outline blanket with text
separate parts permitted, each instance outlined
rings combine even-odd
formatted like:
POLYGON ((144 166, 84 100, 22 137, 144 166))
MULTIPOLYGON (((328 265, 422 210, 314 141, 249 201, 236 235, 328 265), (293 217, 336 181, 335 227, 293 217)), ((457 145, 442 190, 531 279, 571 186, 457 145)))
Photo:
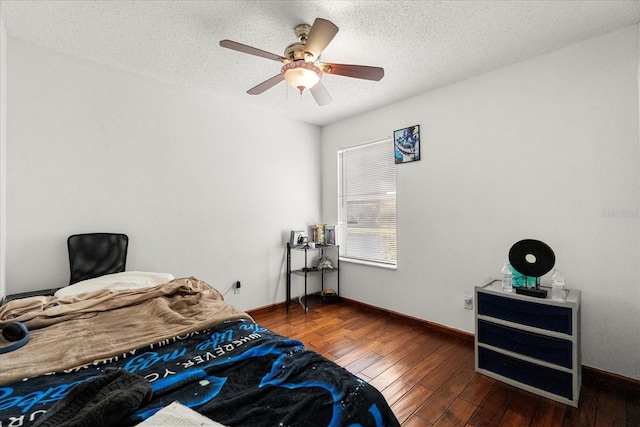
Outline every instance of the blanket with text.
POLYGON ((142 377, 151 383, 152 398, 129 417, 128 425, 134 425, 149 417, 166 405, 176 401, 226 426, 400 426, 381 393, 373 387, 322 356, 305 348, 300 342, 283 337, 247 319, 225 321, 214 327, 171 338, 104 360, 66 370, 17 381, 0 386, 0 427, 30 426, 55 403, 65 397, 74 386, 104 374, 106 370, 122 369, 142 377))

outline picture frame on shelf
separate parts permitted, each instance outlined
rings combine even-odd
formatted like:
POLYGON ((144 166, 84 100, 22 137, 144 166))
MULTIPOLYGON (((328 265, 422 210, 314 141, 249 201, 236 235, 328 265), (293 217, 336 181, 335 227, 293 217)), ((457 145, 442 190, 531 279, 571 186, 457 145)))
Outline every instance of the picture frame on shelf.
POLYGON ((290 239, 289 243, 291 247, 292 246, 301 245, 305 243, 304 239, 307 238, 308 241, 308 239, 307 232, 302 230, 291 230, 290 235, 290 239))
POLYGON ((319 245, 323 245, 326 243, 325 240, 325 224, 319 224, 311 227, 312 229, 312 235, 313 237, 312 241, 319 245))
POLYGON ((336 243, 335 226, 331 225, 327 225, 326 227, 325 225, 325 240, 327 245, 336 245, 336 243))

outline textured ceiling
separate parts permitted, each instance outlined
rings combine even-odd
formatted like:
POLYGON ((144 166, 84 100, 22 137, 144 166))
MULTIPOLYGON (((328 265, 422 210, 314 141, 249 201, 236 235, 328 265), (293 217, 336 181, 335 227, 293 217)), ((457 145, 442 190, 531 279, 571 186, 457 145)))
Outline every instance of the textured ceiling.
POLYGON ((62 52, 170 83, 211 92, 225 101, 267 110, 299 120, 321 126, 557 49, 637 23, 640 19, 640 1, 267 1, 82 1, 53 1, 1 0, 0 10, 8 35, 62 52), (221 48, 218 41, 228 39, 283 56, 286 45, 297 41, 292 29, 299 23, 312 23, 317 16, 331 21, 341 29, 320 58, 328 62, 379 66, 385 68, 385 78, 376 82, 327 75, 322 80, 334 99, 330 105, 318 107, 308 92, 301 96, 284 82, 260 95, 247 95, 247 89, 279 73, 281 63, 221 48))

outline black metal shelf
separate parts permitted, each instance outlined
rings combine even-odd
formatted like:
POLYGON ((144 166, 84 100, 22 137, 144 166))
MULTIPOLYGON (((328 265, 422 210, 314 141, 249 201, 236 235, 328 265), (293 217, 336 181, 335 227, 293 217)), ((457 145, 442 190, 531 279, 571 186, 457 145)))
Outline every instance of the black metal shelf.
POLYGON ((337 289, 336 293, 332 298, 339 297, 339 245, 317 245, 313 248, 303 245, 291 245, 287 242, 287 271, 286 294, 286 308, 288 313, 291 305, 291 275, 304 277, 304 298, 305 304, 301 304, 305 310, 305 314, 308 310, 307 302, 307 279, 311 276, 321 276, 321 289, 324 290, 324 278, 325 274, 336 273, 336 279, 337 289), (326 250, 335 250, 336 254, 336 265, 332 268, 327 268, 309 267, 307 254, 310 252, 320 252, 320 257, 325 256, 326 250), (292 270, 291 250, 304 251, 304 267, 300 269, 292 270))
POLYGON ((336 268, 327 268, 323 269, 313 268, 314 267, 306 269, 305 268, 296 270, 292 270, 291 273, 292 274, 300 276, 310 275, 317 274, 322 274, 336 272, 339 270, 336 268))

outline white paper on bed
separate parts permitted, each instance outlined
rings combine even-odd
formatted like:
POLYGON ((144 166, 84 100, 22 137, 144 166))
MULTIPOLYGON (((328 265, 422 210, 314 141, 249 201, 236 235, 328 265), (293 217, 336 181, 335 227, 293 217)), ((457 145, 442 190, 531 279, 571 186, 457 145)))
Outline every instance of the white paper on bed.
POLYGON ((225 427, 225 426, 175 401, 169 405, 165 407, 149 418, 135 427, 162 427, 166 426, 175 427, 225 427))
POLYGON ((93 291, 105 289, 116 290, 135 290, 148 288, 169 282, 174 279, 174 275, 167 273, 146 272, 132 271, 125 271, 125 272, 110 274, 91 279, 85 280, 62 288, 55 292, 54 296, 58 298, 65 298, 93 291))

